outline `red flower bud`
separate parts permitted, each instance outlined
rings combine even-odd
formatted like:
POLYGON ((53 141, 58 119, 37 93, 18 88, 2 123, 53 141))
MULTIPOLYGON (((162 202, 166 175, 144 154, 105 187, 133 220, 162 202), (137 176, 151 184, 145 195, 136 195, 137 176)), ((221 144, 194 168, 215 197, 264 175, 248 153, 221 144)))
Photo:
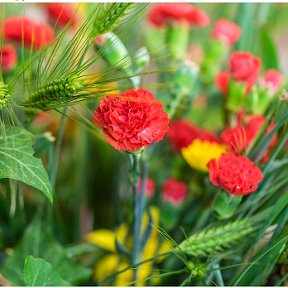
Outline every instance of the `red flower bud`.
POLYGON ((0 60, 3 72, 4 72, 8 71, 12 69, 16 66, 18 58, 16 50, 12 45, 5 45, 1 48, 0 49, 0 60))
POLYGON ((162 189, 163 191, 163 199, 175 205, 178 205, 183 202, 187 195, 188 189, 187 185, 183 182, 182 181, 178 181, 172 178, 170 178, 165 181, 165 182, 162 189))
POLYGON ((224 154, 217 160, 214 159, 210 161, 208 165, 209 169, 209 177, 212 184, 224 190, 233 195, 238 196, 243 196, 248 194, 257 190, 258 184, 262 181, 263 177, 262 171, 251 161, 247 158, 243 156, 237 156, 230 152, 224 154))
POLYGON ((247 87, 250 87, 258 80, 259 74, 261 67, 261 60, 250 53, 248 52, 239 52, 235 51, 237 52, 233 52, 230 58, 230 71, 234 79, 237 81, 246 83, 247 87))
POLYGON ((93 117, 94 123, 102 129, 107 140, 115 149, 134 151, 140 149, 153 143, 161 141, 168 130, 168 116, 163 109, 162 103, 155 98, 148 90, 141 88, 142 89, 128 90, 123 94, 107 96, 101 101, 99 106, 96 110, 93 117))
POLYGON ((153 5, 149 12, 148 17, 148 21, 153 25, 157 27, 162 27, 170 23, 178 24, 181 23, 185 23, 191 26, 195 25, 196 26, 204 26, 208 25, 210 20, 206 13, 202 10, 190 4, 186 3, 168 3, 166 4, 159 4, 153 5))
POLYGON ((230 73, 228 72, 220 72, 216 75, 215 79, 215 83, 216 87, 220 90, 223 95, 226 95, 228 91, 229 84, 230 78, 230 73))
POLYGON ((272 69, 266 72, 263 77, 263 85, 264 87, 268 87, 271 91, 275 93, 280 87, 284 80, 282 75, 279 71, 272 69))
POLYGON ((3 26, 3 32, 5 40, 11 40, 17 42, 20 46, 24 40, 24 46, 32 46, 37 49, 47 45, 54 39, 52 28, 48 24, 44 23, 39 23, 29 18, 20 16, 15 16, 8 18, 4 21, 3 26))
POLYGON ((213 29, 212 34, 212 38, 216 40, 220 40, 224 42, 228 45, 232 45, 237 42, 240 37, 241 32, 241 28, 236 24, 225 19, 222 19, 218 20, 213 29))

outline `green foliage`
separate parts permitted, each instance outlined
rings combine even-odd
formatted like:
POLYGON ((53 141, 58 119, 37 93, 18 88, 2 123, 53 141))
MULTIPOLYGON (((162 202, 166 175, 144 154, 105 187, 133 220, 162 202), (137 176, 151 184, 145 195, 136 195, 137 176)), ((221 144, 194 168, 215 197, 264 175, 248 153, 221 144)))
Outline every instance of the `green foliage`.
POLYGON ((51 265, 51 264, 40 258, 35 258, 32 256, 28 256, 25 260, 23 278, 24 276, 24 281, 26 286, 70 286, 70 284, 64 280, 63 280, 59 274, 51 265))
POLYGON ((1 131, 0 140, 0 152, 1 156, 0 161, 0 179, 7 178, 20 181, 37 189, 43 192, 50 202, 53 202, 52 190, 47 173, 40 159, 35 158, 33 155, 34 152, 32 147, 33 135, 24 129, 16 127, 10 127, 12 128, 7 128, 1 131))
POLYGON ((25 232, 23 237, 11 256, 6 261, 4 265, 0 271, 3 275, 12 285, 23 286, 24 282, 22 270, 23 272, 24 263, 27 256, 32 256, 36 258, 41 258, 50 263, 53 269, 57 271, 62 278, 73 285, 79 285, 89 278, 91 273, 89 269, 78 266, 72 259, 69 259, 64 248, 59 245, 47 229, 45 225, 41 223, 38 219, 35 219, 27 229, 25 232))
POLYGON ((259 40, 262 51, 261 55, 263 56, 261 57, 264 69, 267 70, 272 68, 277 69, 279 68, 277 51, 269 32, 267 28, 263 26, 260 30, 260 35, 259 33, 260 40, 259 40))
POLYGON ((238 243, 243 239, 253 232, 255 228, 252 222, 248 219, 244 219, 242 220, 237 220, 222 226, 209 228, 192 235, 181 243, 178 247, 175 248, 175 253, 178 250, 192 256, 197 257, 209 256, 209 255, 218 253, 238 243))

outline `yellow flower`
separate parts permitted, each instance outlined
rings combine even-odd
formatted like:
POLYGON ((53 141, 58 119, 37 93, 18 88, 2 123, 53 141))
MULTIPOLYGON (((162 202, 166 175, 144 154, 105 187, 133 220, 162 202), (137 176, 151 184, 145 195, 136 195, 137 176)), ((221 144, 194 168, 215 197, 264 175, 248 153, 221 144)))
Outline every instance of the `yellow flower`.
POLYGON ((220 144, 216 142, 213 142, 205 140, 196 139, 188 146, 182 149, 181 151, 184 158, 188 163, 191 167, 202 171, 208 171, 208 169, 207 165, 210 160, 214 159, 218 159, 221 155, 223 153, 227 151, 227 149, 226 145, 220 144))
MULTIPOLYGON (((117 254, 115 243, 115 238, 128 249, 131 249, 133 238, 128 233, 128 225, 123 222, 115 232, 109 230, 103 229, 96 230, 90 233, 86 237, 86 241, 96 245, 101 248, 112 253, 108 254, 103 257, 96 263, 94 273, 94 280, 98 281, 105 278, 110 275, 122 270, 130 266, 128 259, 117 254)), ((159 225, 160 216, 159 209, 151 206, 150 211, 153 223, 151 234, 142 252, 142 260, 150 259, 159 254, 161 254, 170 250, 169 244, 160 240, 159 233, 156 227, 159 225)), ((138 271, 138 281, 136 285, 144 286, 147 282, 146 279, 150 277, 156 277, 148 284, 157 284, 159 279, 157 279, 158 272, 153 270, 153 261, 150 261, 137 267, 138 271)), ((131 284, 133 277, 133 269, 129 269, 119 274, 115 278, 114 286, 126 286, 131 284)), ((149 224, 149 217, 148 213, 143 214, 142 227, 142 236, 149 224)), ((166 257, 157 258, 157 261, 161 261, 166 257)), ((102 283, 103 285, 112 283, 102 283)))

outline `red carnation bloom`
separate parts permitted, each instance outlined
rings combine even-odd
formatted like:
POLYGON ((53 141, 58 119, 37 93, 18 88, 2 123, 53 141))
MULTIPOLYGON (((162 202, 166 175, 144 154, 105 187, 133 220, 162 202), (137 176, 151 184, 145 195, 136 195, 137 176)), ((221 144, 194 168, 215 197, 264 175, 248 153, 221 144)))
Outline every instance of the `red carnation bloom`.
POLYGON ((25 46, 32 46, 37 49, 47 45, 54 39, 52 28, 48 24, 44 23, 38 23, 31 19, 26 17, 18 16, 14 16, 9 18, 4 21, 3 26, 3 32, 5 40, 11 40, 16 42, 21 45, 23 40, 25 46))
POLYGON ((96 110, 93 117, 94 123, 102 129, 108 142, 116 149, 134 151, 153 143, 161 141, 168 130, 168 116, 163 109, 162 103, 155 98, 148 90, 141 88, 142 89, 128 90, 123 94, 107 96, 101 101, 99 106, 96 110))
POLYGON ((250 53, 248 52, 233 52, 230 58, 230 71, 233 76, 235 80, 246 83, 248 87, 250 87, 258 80, 259 74, 261 67, 261 60, 250 53))
MULTIPOLYGON (((153 179, 149 177, 146 179, 145 188, 145 195, 149 196, 147 197, 152 197, 155 193, 155 183, 153 179)), ((140 179, 138 183, 137 190, 138 193, 140 193, 142 184, 142 179, 140 179)))
POLYGON ((70 22, 68 21, 71 21, 71 25, 74 26, 77 20, 75 16, 75 11, 71 3, 47 3, 43 5, 52 21, 59 23, 59 25, 64 26, 70 22))
POLYGON ((1 48, 0 49, 0 60, 3 72, 4 72, 8 71, 12 69, 16 66, 18 58, 16 50, 12 45, 5 45, 1 48))
POLYGON ((203 129, 200 129, 188 121, 183 119, 181 120, 173 121, 170 125, 170 127, 168 133, 168 138, 172 145, 173 149, 177 151, 181 151, 182 148, 187 147, 190 143, 191 145, 192 141, 196 139, 212 141, 215 142, 220 143, 220 142, 216 135, 210 132, 203 129))
POLYGON ((237 156, 230 152, 224 154, 217 160, 214 159, 210 161, 208 165, 209 169, 209 177, 212 184, 236 196, 243 196, 248 194, 257 190, 258 184, 262 181, 263 177, 262 171, 251 161, 247 157, 241 156, 237 156))
POLYGON ((202 10, 190 4, 186 3, 169 3, 165 4, 159 4, 153 5, 149 12, 148 17, 148 21, 152 24, 158 27, 163 27, 169 23, 173 23, 177 24, 182 23, 186 23, 190 26, 194 25, 199 26, 205 26, 209 24, 209 18, 206 13, 202 10))
POLYGON ((226 95, 228 91, 229 84, 230 78, 230 73, 228 72, 220 72, 216 75, 215 79, 215 83, 216 87, 220 90, 223 95, 226 95))
POLYGON ((163 199, 175 205, 178 205, 183 202, 187 195, 188 189, 187 185, 184 182, 178 181, 172 178, 168 179, 167 179, 163 185, 163 199))
MULTIPOLYGON (((249 118, 248 122, 244 127, 240 124, 234 128, 229 128, 224 131, 221 135, 221 139, 229 146, 230 150, 237 154, 243 153, 248 146, 253 142, 265 123, 265 117, 261 115, 255 115, 249 118)), ((273 137, 271 142, 268 148, 261 161, 265 163, 269 159, 269 155, 274 146, 277 145, 278 137, 276 133, 273 137)), ((266 135, 270 133, 275 126, 273 122, 267 127, 266 135)))
POLYGON ((276 92, 280 87, 284 80, 282 74, 278 71, 274 69, 270 69, 264 74, 263 81, 263 85, 264 87, 268 87, 272 92, 276 92))
POLYGON ((171 143, 173 147, 176 151, 180 151, 183 147, 187 147, 198 135, 198 129, 188 121, 186 120, 179 120, 171 123, 170 126, 168 133, 168 138, 171 143))
POLYGON ((248 141, 246 133, 246 129, 242 126, 238 126, 238 127, 226 129, 221 135, 221 138, 225 144, 226 143, 229 146, 230 150, 237 154, 240 154, 244 152, 248 145, 248 141))
POLYGON ((236 24, 225 19, 221 19, 219 20, 218 20, 213 29, 212 34, 212 38, 216 40, 220 40, 225 42, 227 44, 232 46, 233 44, 237 42, 240 37, 241 31, 241 27, 236 24))

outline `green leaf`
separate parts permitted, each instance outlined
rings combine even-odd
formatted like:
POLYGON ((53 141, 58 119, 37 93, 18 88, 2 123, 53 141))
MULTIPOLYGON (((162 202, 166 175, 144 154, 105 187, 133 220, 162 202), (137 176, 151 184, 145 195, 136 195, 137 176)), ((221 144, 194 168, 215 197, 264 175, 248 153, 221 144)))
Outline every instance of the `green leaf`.
POLYGON ((241 273, 237 279, 233 284, 233 286, 259 286, 264 285, 266 280, 280 255, 287 242, 288 238, 287 236, 276 241, 271 245, 254 257, 251 264, 241 273), (257 275, 257 277, 254 276, 257 275))
POLYGON ((78 265, 69 258, 65 250, 53 237, 44 224, 43 224, 37 219, 35 219, 26 230, 23 237, 11 256, 7 259, 0 271, 4 277, 8 280, 11 285, 22 286, 24 285, 23 272, 24 263, 27 256, 33 256, 37 258, 42 258, 50 263, 53 268, 57 271, 61 277, 73 285, 77 285, 81 284, 89 278, 91 274, 91 270, 78 265))
POLYGON ((28 256, 25 260, 23 276, 24 276, 24 281, 26 286, 70 286, 70 285, 67 281, 63 280, 59 274, 51 265, 51 264, 40 258, 35 258, 32 256, 28 256))
POLYGON ((264 27, 260 29, 260 33, 259 38, 260 36, 260 42, 262 53, 262 60, 264 69, 267 70, 273 68, 277 69, 279 67, 278 60, 277 51, 270 35, 265 27, 264 27))
POLYGON ((0 140, 0 179, 4 178, 8 178, 20 181, 35 188, 36 188, 44 193, 51 203, 53 202, 52 190, 48 176, 41 160, 34 157, 33 154, 34 152, 32 147, 33 135, 21 128, 15 127, 10 128, 6 128, 4 132, 1 129, 0 140))

